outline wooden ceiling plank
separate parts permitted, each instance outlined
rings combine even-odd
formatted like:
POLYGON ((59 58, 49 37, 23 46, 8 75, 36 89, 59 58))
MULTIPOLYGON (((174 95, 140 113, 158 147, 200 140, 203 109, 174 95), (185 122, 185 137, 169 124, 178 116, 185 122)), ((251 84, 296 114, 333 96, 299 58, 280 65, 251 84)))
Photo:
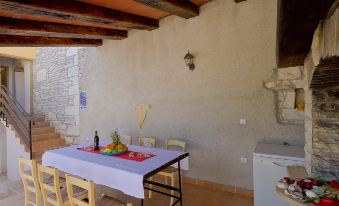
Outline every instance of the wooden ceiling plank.
POLYGON ((41 0, 0 0, 0 12, 6 13, 11 12, 15 14, 15 18, 20 18, 20 15, 30 16, 36 18, 50 18, 69 22, 80 21, 87 23, 102 25, 110 25, 130 29, 152 30, 159 27, 159 21, 155 19, 150 18, 127 13, 94 5, 71 0, 55 0, 51 1, 41 0))
POLYGON ((168 13, 179 16, 183 18, 188 19, 199 15, 199 6, 195 4, 188 0, 133 0, 140 3, 141 3, 145 5, 165 12, 168 13))
POLYGON ((61 24, 57 23, 43 22, 27 20, 16 19, 3 17, 0 17, 0 34, 8 35, 31 36, 53 37, 70 38, 77 38, 100 39, 104 39, 119 40, 127 38, 127 31, 107 29, 92 27, 72 25, 61 24))
POLYGON ((71 38, 62 38, 50 37, 22 36, 6 35, 2 35, 1 33, 0 38, 0 46, 24 47, 34 47, 55 46, 91 46, 95 47, 103 45, 102 44, 102 40, 96 39, 71 38))

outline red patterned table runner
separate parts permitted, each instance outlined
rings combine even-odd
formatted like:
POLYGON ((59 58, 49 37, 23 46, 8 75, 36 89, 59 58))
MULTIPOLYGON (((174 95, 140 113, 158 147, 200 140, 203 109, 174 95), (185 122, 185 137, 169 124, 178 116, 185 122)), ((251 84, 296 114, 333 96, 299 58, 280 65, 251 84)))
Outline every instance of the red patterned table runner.
MULTIPOLYGON (((122 154, 111 156, 114 157, 121 158, 123 159, 135 161, 139 162, 143 162, 145 160, 153 157, 157 155, 147 153, 132 151, 128 151, 122 154), (134 153, 131 155, 129 154, 134 153)), ((100 147, 97 151, 92 148, 76 148, 79 150, 86 152, 103 155, 103 154, 100 153, 100 150, 104 147, 100 147)), ((108 156, 107 154, 106 156, 108 156)))

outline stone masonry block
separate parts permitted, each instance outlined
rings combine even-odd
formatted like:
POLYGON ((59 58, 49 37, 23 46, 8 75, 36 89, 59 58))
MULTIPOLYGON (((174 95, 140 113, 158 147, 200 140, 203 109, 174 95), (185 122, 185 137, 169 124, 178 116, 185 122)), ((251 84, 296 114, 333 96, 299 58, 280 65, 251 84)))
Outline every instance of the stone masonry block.
POLYGON ((66 57, 68 57, 73 56, 78 54, 78 48, 76 47, 71 47, 67 49, 66 53, 66 57))
POLYGON ((79 72, 78 66, 72 66, 74 67, 70 67, 68 70, 68 77, 71 77, 79 75, 78 74, 78 70, 79 72))
POLYGON ((293 80, 302 78, 302 67, 290 67, 286 68, 279 68, 277 71, 278 79, 281 80, 293 80))
POLYGON ((294 109, 295 107, 295 95, 296 95, 295 91, 278 91, 278 106, 279 108, 290 109, 294 109))

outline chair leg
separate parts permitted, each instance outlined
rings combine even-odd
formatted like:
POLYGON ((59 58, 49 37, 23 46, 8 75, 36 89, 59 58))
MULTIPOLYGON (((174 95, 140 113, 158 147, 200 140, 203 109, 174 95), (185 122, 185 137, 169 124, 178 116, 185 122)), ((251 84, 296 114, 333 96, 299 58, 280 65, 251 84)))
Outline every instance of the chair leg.
MULTIPOLYGON (((175 179, 173 174, 170 179, 171 179, 171 186, 174 187, 175 185, 175 179)), ((175 198, 171 197, 171 201, 170 206, 174 203, 174 199, 175 198)), ((174 192, 172 189, 171 192, 172 196, 174 193, 174 192)))
POLYGON ((30 194, 28 190, 26 189, 24 189, 25 197, 25 206, 29 206, 29 201, 28 203, 29 199, 29 196, 30 194))
POLYGON ((41 199, 41 193, 38 191, 37 190, 35 197, 36 195, 36 206, 41 206, 41 201, 42 197, 41 199))
MULTIPOLYGON (((152 198, 152 192, 150 189, 148 194, 149 196, 149 198, 152 198)), ((152 185, 151 183, 149 186, 151 190, 153 186, 152 185)), ((153 178, 151 177, 149 179, 151 182, 153 178)))
POLYGON ((168 180, 167 176, 164 176, 165 180, 165 184, 168 185, 168 180))

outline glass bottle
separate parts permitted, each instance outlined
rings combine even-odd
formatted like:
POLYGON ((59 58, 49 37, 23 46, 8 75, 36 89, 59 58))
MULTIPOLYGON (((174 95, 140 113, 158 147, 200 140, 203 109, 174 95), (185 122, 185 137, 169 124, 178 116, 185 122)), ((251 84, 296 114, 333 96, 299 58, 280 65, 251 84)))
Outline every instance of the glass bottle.
POLYGON ((95 131, 94 144, 94 150, 99 150, 99 140, 98 133, 99 132, 95 131))

